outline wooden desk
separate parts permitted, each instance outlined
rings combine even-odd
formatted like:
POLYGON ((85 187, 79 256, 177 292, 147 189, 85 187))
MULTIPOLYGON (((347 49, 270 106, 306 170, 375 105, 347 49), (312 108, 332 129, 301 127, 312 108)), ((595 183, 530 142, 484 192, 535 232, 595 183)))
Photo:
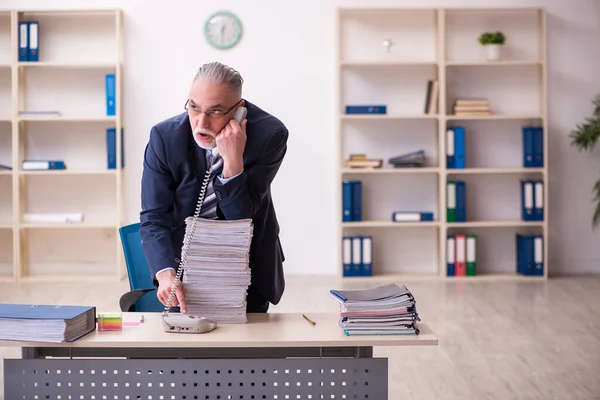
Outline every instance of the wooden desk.
MULTIPOLYGON (((308 314, 317 325, 310 325, 299 313, 249 314, 246 324, 220 324, 215 331, 204 334, 167 333, 163 331, 160 313, 143 313, 146 322, 138 326, 124 326, 122 331, 95 331, 72 343, 53 343, 0 341, 0 346, 17 346, 23 348, 23 359, 4 359, 5 399, 13 398, 68 399, 127 399, 190 399, 214 400, 221 399, 355 399, 387 399, 387 358, 373 358, 373 346, 404 346, 437 345, 437 339, 424 323, 419 323, 420 335, 347 337, 338 324, 339 314, 308 314)), ((123 321, 138 321, 140 313, 123 313, 123 321)))

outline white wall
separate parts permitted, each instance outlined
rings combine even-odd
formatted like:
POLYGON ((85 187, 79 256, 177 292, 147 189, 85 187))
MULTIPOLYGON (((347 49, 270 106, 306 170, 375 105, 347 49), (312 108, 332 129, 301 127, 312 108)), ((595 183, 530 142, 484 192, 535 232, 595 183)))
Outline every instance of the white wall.
MULTIPOLYGON (((600 177, 600 154, 580 154, 569 145, 568 132, 592 111, 590 100, 600 89, 600 54, 597 50, 597 39, 600 34, 600 3, 592 0, 574 0, 570 6, 563 0, 531 1, 356 1, 350 2, 315 0, 296 2, 269 0, 254 2, 234 0, 213 3, 190 1, 165 2, 156 0, 118 1, 56 0, 51 3, 54 8, 93 8, 120 7, 124 10, 125 30, 124 104, 126 131, 127 222, 137 221, 140 204, 139 196, 143 151, 151 125, 183 110, 191 77, 201 63, 218 60, 237 68, 245 78, 244 96, 283 120, 290 130, 289 151, 280 172, 273 185, 273 196, 282 228, 282 240, 287 258, 287 274, 338 274, 335 242, 339 217, 335 194, 339 183, 336 168, 338 150, 334 130, 337 126, 335 14, 337 5, 399 6, 546 6, 548 13, 548 49, 550 164, 550 260, 552 273, 600 272, 600 233, 592 233, 590 223, 592 214, 591 189, 594 181, 600 177), (230 9, 240 16, 244 25, 244 36, 240 46, 228 52, 215 51, 204 41, 202 29, 205 18, 218 8, 230 9)), ((49 8, 48 2, 39 0, 1 0, 0 8, 49 8)))

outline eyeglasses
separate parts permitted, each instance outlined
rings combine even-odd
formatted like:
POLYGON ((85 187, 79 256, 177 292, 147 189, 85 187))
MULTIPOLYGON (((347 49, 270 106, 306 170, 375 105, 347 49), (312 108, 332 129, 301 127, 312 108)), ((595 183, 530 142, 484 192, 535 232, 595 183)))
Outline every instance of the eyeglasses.
POLYGON ((210 109, 204 112, 197 108, 194 104, 189 104, 190 100, 188 99, 185 104, 184 109, 186 109, 190 115, 194 116, 198 116, 203 113, 207 115, 210 119, 218 119, 223 117, 229 113, 240 104, 242 100, 239 100, 236 104, 226 111, 223 111, 219 109, 210 109))

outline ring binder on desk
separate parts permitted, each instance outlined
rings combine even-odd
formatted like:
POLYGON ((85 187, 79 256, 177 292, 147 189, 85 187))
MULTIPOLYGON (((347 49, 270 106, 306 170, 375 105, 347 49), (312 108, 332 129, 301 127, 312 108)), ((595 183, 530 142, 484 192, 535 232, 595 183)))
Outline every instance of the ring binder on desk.
POLYGON ((66 342, 72 342, 88 334, 96 329, 96 306, 90 306, 39 304, 6 304, 0 304, 0 340, 15 340, 59 343, 66 342))

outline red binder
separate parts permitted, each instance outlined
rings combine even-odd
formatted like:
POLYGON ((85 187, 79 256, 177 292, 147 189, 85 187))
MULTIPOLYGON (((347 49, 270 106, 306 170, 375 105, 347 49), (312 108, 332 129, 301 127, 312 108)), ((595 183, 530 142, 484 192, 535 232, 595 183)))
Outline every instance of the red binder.
POLYGON ((456 276, 466 276, 466 234, 456 234, 456 241, 455 239, 456 247, 456 256, 455 260, 456 264, 456 276))

